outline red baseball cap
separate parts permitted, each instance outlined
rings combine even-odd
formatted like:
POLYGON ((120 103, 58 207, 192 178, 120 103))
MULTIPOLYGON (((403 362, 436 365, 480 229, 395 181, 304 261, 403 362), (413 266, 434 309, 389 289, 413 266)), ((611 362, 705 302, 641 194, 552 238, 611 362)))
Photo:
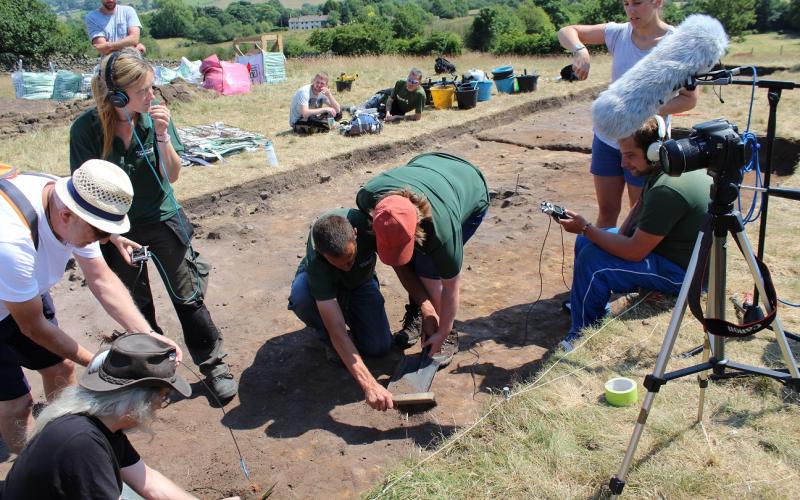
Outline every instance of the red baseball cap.
POLYGON ((373 214, 373 230, 376 236, 377 252, 380 259, 384 264, 392 266, 401 266, 407 264, 411 259, 413 255, 417 222, 417 209, 408 198, 398 195, 392 195, 384 198, 376 205, 373 214))

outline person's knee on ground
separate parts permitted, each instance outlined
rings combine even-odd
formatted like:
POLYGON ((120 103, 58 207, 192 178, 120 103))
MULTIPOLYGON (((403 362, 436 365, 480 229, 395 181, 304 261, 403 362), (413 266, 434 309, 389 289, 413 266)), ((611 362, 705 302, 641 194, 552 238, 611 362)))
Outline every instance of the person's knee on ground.
POLYGON ((8 447, 12 453, 19 454, 26 442, 28 430, 32 421, 32 412, 33 400, 30 393, 26 394, 13 400, 5 401, 0 401, 0 436, 8 447))
POLYGON ((70 360, 65 360, 44 369, 38 370, 42 378, 43 386, 47 400, 50 401, 57 397, 59 392, 66 387, 76 383, 75 370, 75 364, 70 360))

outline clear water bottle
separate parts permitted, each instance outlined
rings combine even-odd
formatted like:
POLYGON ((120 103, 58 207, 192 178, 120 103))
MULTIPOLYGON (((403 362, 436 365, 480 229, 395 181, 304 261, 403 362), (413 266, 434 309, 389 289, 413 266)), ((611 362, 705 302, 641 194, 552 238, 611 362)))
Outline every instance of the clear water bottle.
POLYGON ((274 167, 278 167, 278 160, 275 151, 274 146, 271 140, 267 140, 264 144, 264 148, 269 166, 274 167))

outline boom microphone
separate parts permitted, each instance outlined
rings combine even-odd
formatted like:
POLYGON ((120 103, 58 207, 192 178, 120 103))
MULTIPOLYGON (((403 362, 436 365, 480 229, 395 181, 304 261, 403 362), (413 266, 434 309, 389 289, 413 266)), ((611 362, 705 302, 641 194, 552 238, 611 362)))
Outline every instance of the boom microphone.
POLYGON ((618 139, 631 135, 666 102, 695 75, 709 71, 724 54, 729 40, 720 22, 712 17, 696 14, 688 17, 677 27, 674 33, 665 37, 655 48, 601 94, 592 105, 593 122, 596 130, 609 138, 618 139))

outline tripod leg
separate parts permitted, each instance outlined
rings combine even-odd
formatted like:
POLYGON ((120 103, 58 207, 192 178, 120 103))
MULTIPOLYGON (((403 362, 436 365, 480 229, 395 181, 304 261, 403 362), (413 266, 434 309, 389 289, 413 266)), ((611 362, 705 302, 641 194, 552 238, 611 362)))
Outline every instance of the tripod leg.
MULTIPOLYGON (((763 278, 755 258, 752 248, 745 232, 741 231, 733 234, 743 251, 743 255, 749 267, 761 300, 767 314, 771 313, 773 309, 768 302, 763 278)), ((786 365, 792 378, 796 379, 800 378, 797 363, 791 351, 786 335, 779 317, 776 316, 772 324, 772 330, 774 331, 778 345, 782 353, 786 365)))
POLYGON ((698 259, 704 232, 701 231, 696 241, 683 283, 679 292, 675 307, 652 374, 645 379, 645 385, 648 390, 636 421, 630 441, 618 473, 609 481, 609 488, 614 499, 621 494, 625 484, 625 479, 640 439, 656 394, 665 381, 663 377, 675 343, 688 302, 688 295, 693 276, 698 267, 698 259))
MULTIPOLYGON (((727 230, 720 235, 715 233, 710 254, 710 260, 709 287, 707 295, 707 317, 725 320, 725 312, 726 269, 727 265, 726 244, 727 230)), ((711 352, 714 357, 719 360, 725 360, 725 340, 720 336, 708 335, 712 347, 711 352)), ((724 375, 724 366, 716 366, 713 370, 715 376, 724 375)))
MULTIPOLYGON (((697 416, 696 423, 700 423, 703 417, 704 407, 705 391, 708 385, 708 378, 707 371, 704 371, 698 374, 698 381, 700 390, 697 416)), ((708 362, 710 357, 711 349, 710 335, 706 334, 704 339, 702 363, 704 364, 708 362)))

